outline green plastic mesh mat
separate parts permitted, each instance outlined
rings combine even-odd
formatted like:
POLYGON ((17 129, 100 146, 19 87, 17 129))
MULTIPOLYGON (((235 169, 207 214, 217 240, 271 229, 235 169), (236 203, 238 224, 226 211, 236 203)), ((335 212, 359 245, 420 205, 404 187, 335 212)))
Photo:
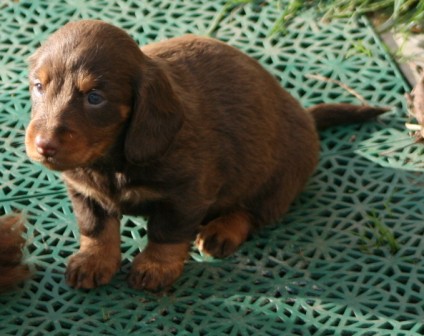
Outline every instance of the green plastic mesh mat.
POLYGON ((423 146, 414 145, 404 125, 407 115, 403 95, 409 88, 367 21, 363 18, 334 20, 329 23, 320 22, 313 10, 305 12, 290 23, 286 34, 270 36, 269 32, 279 15, 275 3, 256 2, 224 11, 225 1, 146 0, 142 1, 69 1, 36 0, 32 1, 1 1, 0 6, 0 202, 2 214, 17 210, 26 213, 28 225, 26 255, 35 275, 17 290, 0 296, 0 335, 255 335, 397 335, 424 335, 424 245, 421 241, 424 233, 423 215, 424 203, 423 146), (375 122, 332 129, 322 133, 322 153, 319 167, 305 190, 279 225, 267 228, 250 240, 233 256, 224 260, 205 259, 194 249, 182 276, 168 293, 158 295, 128 289, 125 279, 132 257, 147 243, 143 219, 124 217, 122 228, 122 249, 124 258, 122 269, 110 285, 88 291, 70 289, 64 282, 65 259, 78 248, 78 234, 71 208, 62 184, 57 175, 26 160, 23 142, 24 128, 28 121, 30 106, 27 84, 27 58, 46 37, 66 22, 81 18, 99 18, 125 28, 140 44, 188 33, 208 34, 228 42, 256 58, 280 80, 282 84, 306 106, 322 101, 360 103, 349 92, 333 81, 324 81, 309 75, 318 75, 342 82, 355 90, 371 104, 393 106, 393 111, 375 122))

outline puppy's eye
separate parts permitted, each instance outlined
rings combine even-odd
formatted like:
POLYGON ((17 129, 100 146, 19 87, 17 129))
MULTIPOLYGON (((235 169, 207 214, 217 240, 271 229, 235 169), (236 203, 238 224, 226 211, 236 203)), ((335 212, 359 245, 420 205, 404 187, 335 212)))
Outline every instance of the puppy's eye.
POLYGON ((103 96, 99 93, 96 91, 92 91, 88 93, 87 98, 87 102, 91 105, 97 105, 101 104, 104 100, 103 96))
POLYGON ((34 83, 34 90, 35 90, 37 94, 42 94, 43 92, 43 87, 42 83, 37 81, 37 82, 34 83))

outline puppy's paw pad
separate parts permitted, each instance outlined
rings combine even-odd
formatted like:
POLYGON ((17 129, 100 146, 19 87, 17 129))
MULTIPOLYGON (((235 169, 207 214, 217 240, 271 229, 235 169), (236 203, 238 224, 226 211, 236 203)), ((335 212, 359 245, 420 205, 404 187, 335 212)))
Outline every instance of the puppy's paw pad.
POLYGON ((105 259, 94 254, 83 252, 79 252, 70 257, 66 272, 66 281, 69 286, 76 288, 89 289, 104 285, 110 282, 113 276, 117 271, 119 269, 120 259, 113 259, 111 258, 105 259))

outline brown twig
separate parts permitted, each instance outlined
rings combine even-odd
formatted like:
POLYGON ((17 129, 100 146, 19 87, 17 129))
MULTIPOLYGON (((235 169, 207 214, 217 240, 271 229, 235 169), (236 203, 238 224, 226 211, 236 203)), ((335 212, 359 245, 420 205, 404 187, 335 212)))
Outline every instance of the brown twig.
POLYGON ((308 78, 319 80, 326 82, 330 82, 334 83, 338 85, 347 91, 358 99, 363 105, 367 105, 368 104, 366 100, 358 93, 354 90, 345 84, 340 81, 326 77, 320 75, 314 74, 306 74, 305 76, 308 78))

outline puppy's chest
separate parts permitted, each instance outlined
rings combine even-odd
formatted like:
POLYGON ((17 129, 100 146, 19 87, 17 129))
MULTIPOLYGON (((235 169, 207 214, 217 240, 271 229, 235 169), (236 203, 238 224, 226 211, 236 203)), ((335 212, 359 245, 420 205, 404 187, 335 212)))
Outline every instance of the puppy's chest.
POLYGON ((125 175, 117 174, 115 176, 116 179, 115 188, 116 193, 114 198, 116 203, 119 204, 120 209, 125 213, 132 212, 132 208, 140 206, 145 203, 157 200, 162 198, 161 194, 155 190, 143 185, 138 185, 130 182, 125 175))
POLYGON ((128 209, 126 208, 131 208, 135 206, 143 205, 144 203, 154 201, 162 198, 161 194, 153 190, 149 189, 145 187, 135 186, 128 186, 130 187, 125 187, 121 189, 118 195, 118 202, 121 209, 125 212, 131 212, 130 210, 124 211, 128 209))
POLYGON ((116 210, 123 213, 133 213, 142 212, 143 204, 163 198, 159 192, 144 186, 132 184, 126 180, 125 176, 118 174, 113 174, 115 175, 104 176, 88 179, 87 178, 81 179, 69 178, 65 179, 69 186, 86 197, 96 200, 105 208, 116 210))

